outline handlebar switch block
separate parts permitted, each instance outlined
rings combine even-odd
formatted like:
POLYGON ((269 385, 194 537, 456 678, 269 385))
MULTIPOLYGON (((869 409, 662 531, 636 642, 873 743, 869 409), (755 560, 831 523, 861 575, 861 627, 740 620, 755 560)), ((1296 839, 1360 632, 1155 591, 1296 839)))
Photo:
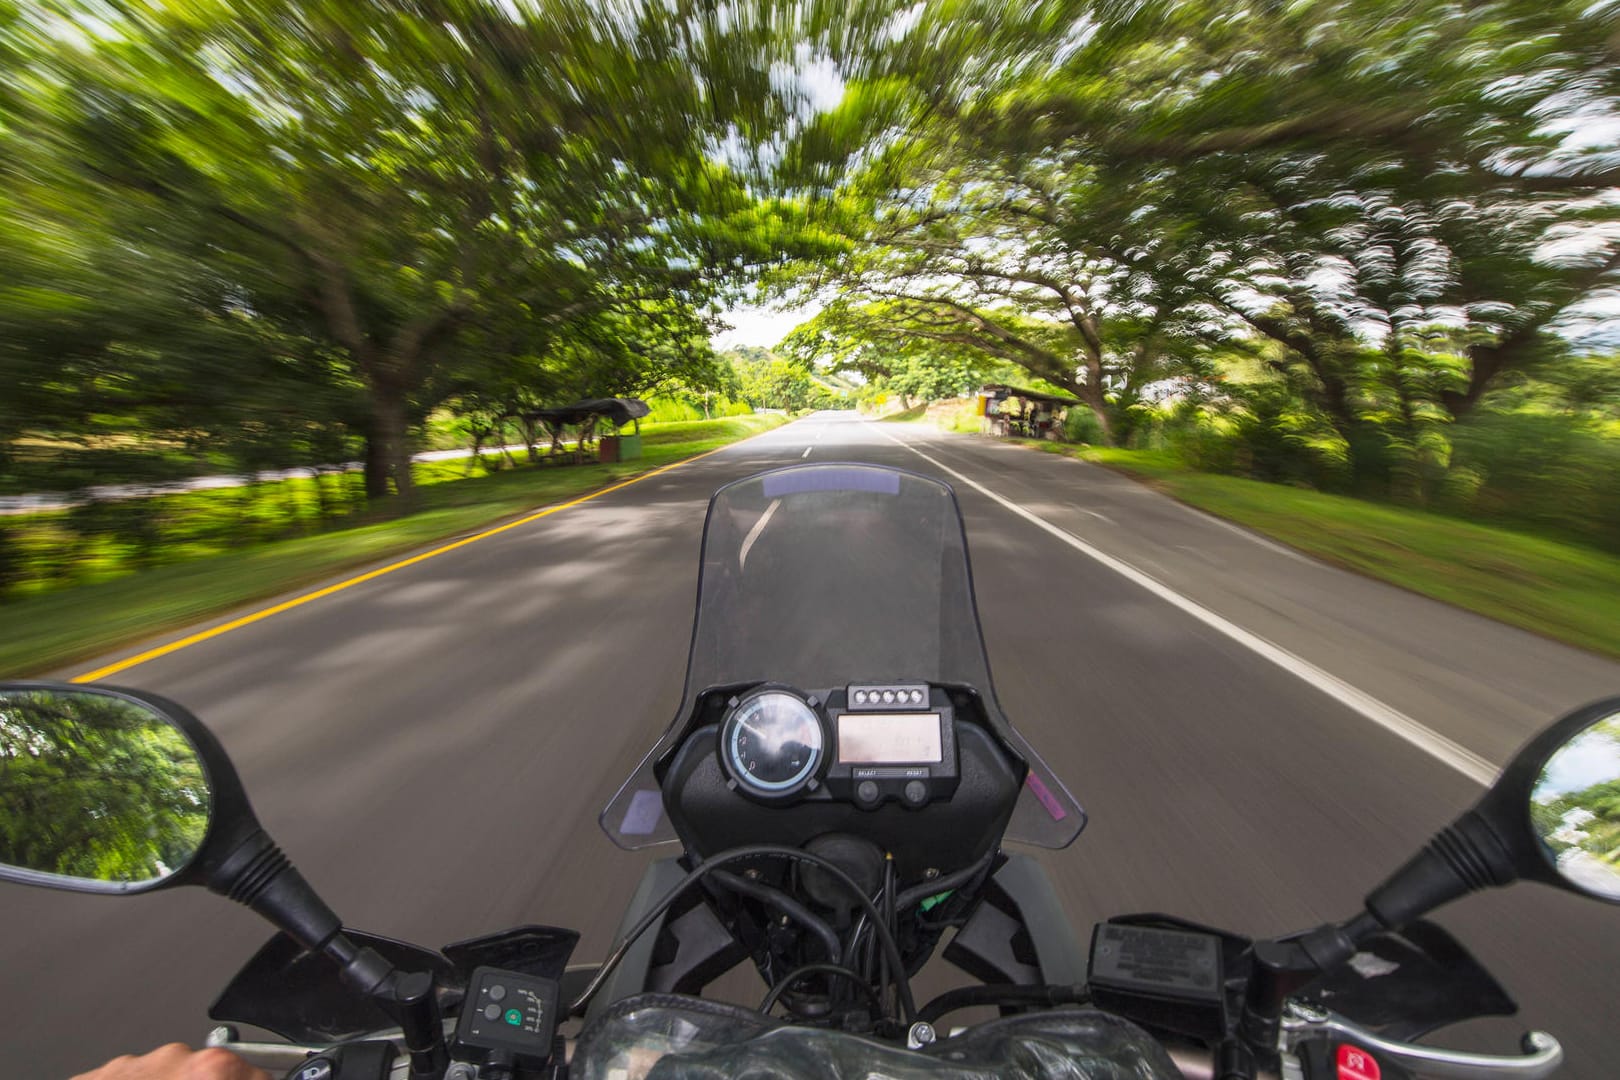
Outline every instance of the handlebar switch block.
POLYGON ((1219 1040, 1226 1034, 1227 1026, 1221 940, 1215 935, 1105 922, 1095 925, 1091 945, 1088 982, 1094 1005, 1141 1023, 1201 1039, 1219 1040))
POLYGON ((542 1068, 551 1058, 558 1015, 560 990, 558 981, 482 965, 474 969, 455 1034, 458 1056, 483 1061, 493 1054, 506 1055, 520 1068, 542 1068))

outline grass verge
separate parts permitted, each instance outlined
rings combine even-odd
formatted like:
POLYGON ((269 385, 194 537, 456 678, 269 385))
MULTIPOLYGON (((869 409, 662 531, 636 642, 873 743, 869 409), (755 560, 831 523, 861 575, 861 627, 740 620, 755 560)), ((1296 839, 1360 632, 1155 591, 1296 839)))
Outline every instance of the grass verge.
POLYGON ((1542 635, 1613 657, 1620 657, 1620 557, 1592 548, 1427 512, 1264 482, 1191 470, 1170 453, 1017 441, 1100 464, 1132 476, 1181 501, 1247 527, 1321 559, 1542 635))
POLYGON ((627 463, 512 469, 490 475, 421 486, 415 511, 396 518, 295 539, 262 543, 236 552, 166 565, 107 581, 67 588, 0 606, 0 678, 41 673, 228 611, 235 607, 309 585, 347 570, 401 554, 631 477, 781 425, 785 416, 753 416, 661 426, 644 438, 645 456, 627 463))

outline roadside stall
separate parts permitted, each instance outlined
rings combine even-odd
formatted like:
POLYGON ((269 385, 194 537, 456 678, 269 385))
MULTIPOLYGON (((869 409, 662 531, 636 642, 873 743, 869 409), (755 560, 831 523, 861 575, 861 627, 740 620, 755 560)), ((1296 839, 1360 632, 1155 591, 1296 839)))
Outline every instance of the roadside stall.
POLYGON ((643 452, 638 421, 650 413, 649 405, 640 399, 609 398, 584 400, 565 406, 541 409, 526 415, 532 421, 537 421, 552 439, 547 459, 557 462, 578 463, 589 460, 592 455, 600 462, 614 462, 639 458, 643 452), (569 429, 573 429, 574 437, 571 446, 565 444, 569 429), (624 434, 620 429, 630 424, 634 425, 632 433, 624 434))
POLYGON ((981 431, 986 434, 1035 438, 1058 438, 1068 409, 1081 403, 1076 398, 1004 384, 988 384, 978 391, 976 411, 982 418, 981 431))

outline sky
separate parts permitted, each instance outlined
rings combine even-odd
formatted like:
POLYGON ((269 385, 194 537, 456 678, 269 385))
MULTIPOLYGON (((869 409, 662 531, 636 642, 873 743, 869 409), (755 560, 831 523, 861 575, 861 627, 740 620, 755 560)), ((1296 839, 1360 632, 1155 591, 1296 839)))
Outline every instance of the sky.
POLYGON ((750 346, 773 347, 799 324, 813 317, 820 309, 820 305, 812 303, 808 305, 779 308, 774 306, 742 305, 731 308, 722 313, 722 318, 733 328, 711 336, 711 342, 717 350, 738 346, 750 346))
POLYGON ((1620 745, 1611 734, 1589 731, 1576 738, 1550 759, 1536 785, 1535 796, 1539 802, 1571 791, 1579 791, 1596 784, 1609 782, 1620 777, 1620 745))

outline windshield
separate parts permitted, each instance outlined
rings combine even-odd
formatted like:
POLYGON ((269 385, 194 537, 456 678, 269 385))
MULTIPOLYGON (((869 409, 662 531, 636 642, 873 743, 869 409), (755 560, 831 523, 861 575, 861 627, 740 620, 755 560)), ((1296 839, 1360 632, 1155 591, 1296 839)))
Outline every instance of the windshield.
POLYGON ((1031 768, 1005 838, 1050 847, 1066 847, 1084 826, 1084 813, 1024 739, 1010 727, 995 700, 977 614, 963 527, 954 494, 944 483, 901 470, 861 464, 816 464, 775 470, 732 483, 712 497, 705 525, 697 605, 683 700, 675 721, 604 811, 601 826, 622 847, 633 849, 674 840, 653 768, 673 746, 704 689, 764 680, 815 691, 858 682, 924 681, 967 685, 980 694, 993 729, 1031 768))

